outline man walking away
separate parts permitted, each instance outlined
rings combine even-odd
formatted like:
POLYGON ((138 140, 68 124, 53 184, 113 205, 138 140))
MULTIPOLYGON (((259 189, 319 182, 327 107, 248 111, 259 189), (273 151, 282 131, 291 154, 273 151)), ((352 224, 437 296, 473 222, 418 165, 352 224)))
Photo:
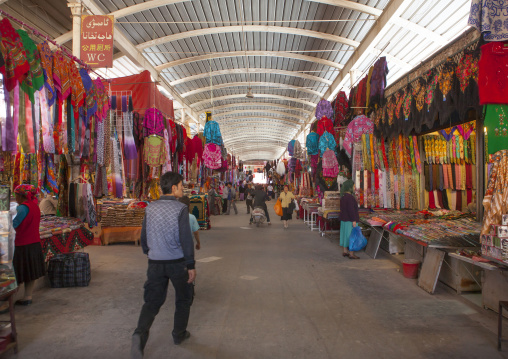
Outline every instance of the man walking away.
POLYGON ((229 182, 226 189, 228 194, 227 200, 228 202, 227 211, 226 215, 229 215, 230 213, 231 207, 233 207, 236 215, 238 214, 238 211, 235 203, 236 197, 236 191, 233 187, 232 189, 232 184, 233 183, 229 182))
MULTIPOLYGON (((267 224, 271 224, 266 202, 270 200, 270 198, 267 194, 262 185, 258 185, 256 190, 254 193, 254 201, 253 199, 254 204, 253 207, 260 207, 264 209, 265 215, 267 219, 267 224)), ((251 221, 252 223, 252 219, 251 217, 251 221)))
POLYGON ((151 203, 147 206, 143 223, 141 237, 141 245, 144 253, 148 255, 148 261, 147 280, 144 286, 144 303, 139 318, 137 327, 132 337, 131 357, 137 359, 142 357, 148 338, 150 328, 155 318, 166 299, 168 284, 170 280, 175 290, 175 307, 174 322, 172 333, 174 344, 178 345, 190 337, 187 327, 192 299, 190 286, 196 277, 193 240, 189 222, 189 213, 186 205, 176 200, 183 196, 183 178, 179 173, 167 172, 161 178, 160 183, 163 194, 160 199, 151 203))

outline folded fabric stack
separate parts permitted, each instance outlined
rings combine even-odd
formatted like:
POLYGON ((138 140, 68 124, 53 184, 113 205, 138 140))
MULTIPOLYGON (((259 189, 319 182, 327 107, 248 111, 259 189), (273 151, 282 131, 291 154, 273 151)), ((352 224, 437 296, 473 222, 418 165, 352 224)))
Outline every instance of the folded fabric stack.
POLYGON ((141 227, 145 214, 145 208, 130 208, 125 204, 121 205, 115 205, 110 207, 106 210, 102 212, 101 224, 103 228, 108 227, 141 227))
POLYGON ((41 239, 48 238, 57 235, 65 233, 69 233, 74 230, 84 227, 84 223, 78 219, 70 217, 42 217, 41 220, 39 230, 41 239))

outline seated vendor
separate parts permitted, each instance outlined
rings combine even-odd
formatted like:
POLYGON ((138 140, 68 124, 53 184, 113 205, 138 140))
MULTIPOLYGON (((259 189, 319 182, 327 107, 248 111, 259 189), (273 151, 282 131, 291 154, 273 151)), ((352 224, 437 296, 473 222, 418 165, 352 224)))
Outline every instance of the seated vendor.
POLYGON ((42 216, 52 215, 56 215, 57 211, 57 203, 58 203, 57 199, 51 196, 47 195, 42 195, 44 196, 40 202, 39 204, 39 208, 42 216))

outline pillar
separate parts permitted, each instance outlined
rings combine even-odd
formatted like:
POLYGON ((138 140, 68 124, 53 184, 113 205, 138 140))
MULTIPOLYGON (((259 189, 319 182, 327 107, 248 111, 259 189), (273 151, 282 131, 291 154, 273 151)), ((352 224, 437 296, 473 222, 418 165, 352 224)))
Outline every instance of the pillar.
POLYGON ((74 56, 80 59, 80 49, 81 27, 81 23, 82 7, 81 0, 71 0, 67 5, 70 9, 73 16, 73 26, 72 30, 73 34, 72 43, 72 51, 74 56))

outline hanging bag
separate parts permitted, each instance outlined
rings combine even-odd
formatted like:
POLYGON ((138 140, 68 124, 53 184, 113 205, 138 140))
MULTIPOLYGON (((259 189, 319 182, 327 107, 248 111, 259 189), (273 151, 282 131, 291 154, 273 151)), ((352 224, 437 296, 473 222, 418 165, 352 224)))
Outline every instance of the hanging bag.
POLYGON ((278 216, 282 216, 283 214, 283 212, 280 198, 279 198, 274 206, 274 210, 275 212, 278 216))
POLYGON ((367 244, 367 239, 363 235, 359 226, 355 226, 357 227, 354 227, 350 235, 349 240, 349 251, 354 252, 356 252, 362 250, 367 244))

